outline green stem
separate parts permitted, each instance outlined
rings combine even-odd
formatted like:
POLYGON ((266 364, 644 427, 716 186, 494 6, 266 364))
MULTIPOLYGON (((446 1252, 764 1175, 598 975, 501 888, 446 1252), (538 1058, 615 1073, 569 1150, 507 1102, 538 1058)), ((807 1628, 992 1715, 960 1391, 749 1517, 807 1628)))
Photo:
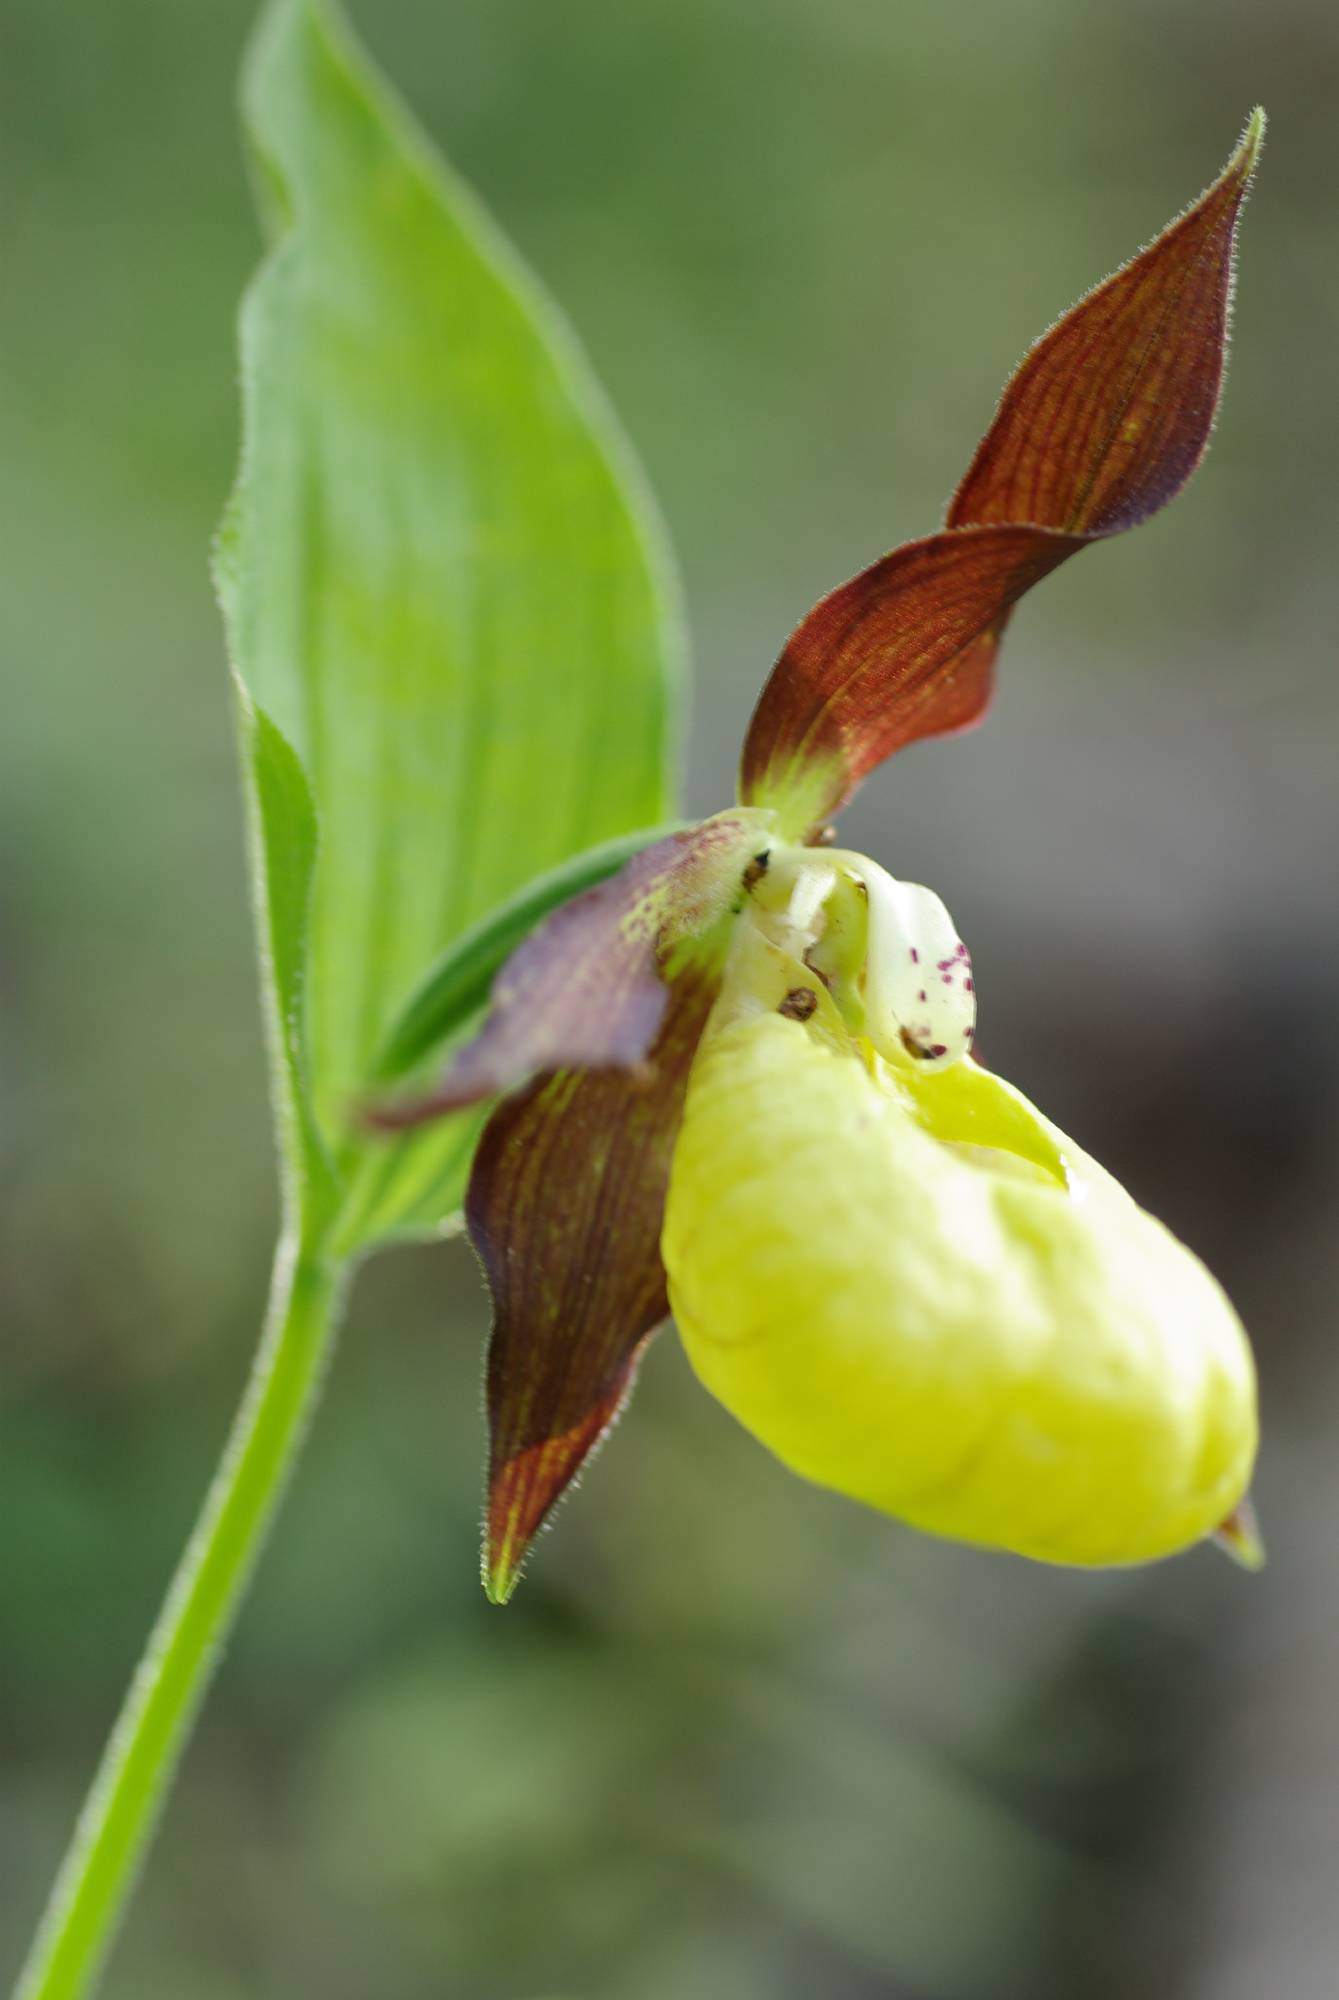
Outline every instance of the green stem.
POLYGON ((13 2000, 76 2000, 90 1991, 111 1944, 180 1752, 221 1652, 303 1437, 337 1325, 345 1272, 341 1266, 284 1238, 276 1254, 267 1318, 246 1391, 203 1509, 140 1661, 75 1830, 13 2000))

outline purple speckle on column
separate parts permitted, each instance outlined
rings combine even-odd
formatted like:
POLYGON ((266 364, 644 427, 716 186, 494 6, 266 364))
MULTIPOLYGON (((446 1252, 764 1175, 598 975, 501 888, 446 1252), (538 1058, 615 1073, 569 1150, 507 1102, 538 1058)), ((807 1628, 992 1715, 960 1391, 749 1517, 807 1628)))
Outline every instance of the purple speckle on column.
POLYGON ((919 964, 919 951, 914 945, 910 949, 910 958, 912 963, 919 964))

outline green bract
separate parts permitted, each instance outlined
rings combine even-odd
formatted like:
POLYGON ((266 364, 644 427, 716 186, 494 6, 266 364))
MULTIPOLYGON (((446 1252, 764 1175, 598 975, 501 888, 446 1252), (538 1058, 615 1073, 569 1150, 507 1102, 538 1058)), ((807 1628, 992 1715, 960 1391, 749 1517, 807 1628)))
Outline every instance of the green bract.
POLYGON ((295 1200, 345 1212, 336 1234, 347 1247, 441 1224, 457 1208, 479 1119, 471 1113, 370 1157, 350 1111, 379 1070, 397 1019, 436 958, 533 877, 579 851, 667 818, 672 702, 680 676, 678 608, 660 532, 628 452, 566 327, 469 193, 455 181, 323 4, 276 0, 255 39, 245 75, 244 108, 274 248, 246 300, 241 330, 245 436, 241 473, 219 541, 217 571, 241 699, 243 753, 256 806, 255 866, 268 962, 281 1146, 295 1200))

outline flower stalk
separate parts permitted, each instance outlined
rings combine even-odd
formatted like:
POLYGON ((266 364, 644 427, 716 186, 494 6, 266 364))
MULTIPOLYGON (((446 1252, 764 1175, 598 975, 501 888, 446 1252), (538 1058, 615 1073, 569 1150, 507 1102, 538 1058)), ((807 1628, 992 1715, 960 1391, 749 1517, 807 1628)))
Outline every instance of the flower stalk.
POLYGON ((72 1837, 13 2000, 78 2000, 92 1989, 115 1935, 187 1735, 219 1660, 304 1437, 335 1338, 348 1268, 286 1235, 277 1246, 266 1318, 246 1390, 201 1513, 149 1638, 72 1837))

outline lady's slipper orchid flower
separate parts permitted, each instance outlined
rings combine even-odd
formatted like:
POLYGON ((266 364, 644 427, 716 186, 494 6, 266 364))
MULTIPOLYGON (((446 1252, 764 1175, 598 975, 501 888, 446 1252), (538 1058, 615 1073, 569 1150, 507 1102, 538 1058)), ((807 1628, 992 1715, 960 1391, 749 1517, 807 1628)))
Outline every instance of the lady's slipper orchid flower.
POLYGON ((383 1114, 401 1125, 500 1094, 474 1162, 466 1214, 495 1302, 487 1386, 492 1439, 484 1582, 504 1600, 533 1535, 619 1410, 644 1343, 672 1311, 695 1372, 743 1424, 799 1473, 931 1531, 1045 1560, 1094 1566, 1156 1559, 1216 1532, 1249 1560, 1257 1553, 1244 1503, 1257 1440, 1251 1351, 1231 1305, 1201 1264, 1088 1157, 972 1055, 976 996, 968 953, 940 899, 831 844, 830 820, 874 766, 912 741, 970 726, 985 711, 1003 628, 1022 593, 1077 551, 1145 520, 1181 490, 1205 451, 1221 387, 1238 215, 1263 135, 1258 111, 1220 179, 1149 247, 1060 319, 1017 369, 939 532, 898 549, 820 601, 783 648, 744 740, 739 806, 657 843, 536 929, 499 975, 487 1020, 429 1097, 383 1114))

